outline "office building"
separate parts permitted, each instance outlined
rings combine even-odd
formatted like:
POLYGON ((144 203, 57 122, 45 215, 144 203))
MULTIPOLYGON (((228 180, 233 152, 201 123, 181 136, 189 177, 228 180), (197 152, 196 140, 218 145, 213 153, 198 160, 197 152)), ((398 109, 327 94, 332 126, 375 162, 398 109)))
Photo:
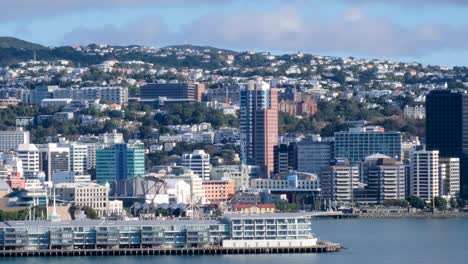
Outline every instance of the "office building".
POLYGON ((320 173, 322 169, 330 165, 334 160, 334 141, 319 141, 308 138, 298 143, 297 144, 297 170, 301 172, 306 172, 316 174, 320 173))
POLYGON ((68 172, 56 172, 52 174, 52 180, 53 184, 66 183, 87 183, 91 182, 91 175, 79 174, 72 171, 68 172))
POLYGON ((465 91, 445 90, 434 90, 429 93, 426 98, 426 146, 427 150, 438 150, 441 157, 456 158, 460 158, 460 196, 463 198, 468 198, 468 95, 465 91))
POLYGON ((151 83, 146 85, 145 85, 140 88, 140 93, 141 99, 145 100, 152 99, 157 99, 160 97, 165 97, 169 99, 187 99, 196 100, 198 97, 198 93, 196 94, 197 89, 195 84, 183 83, 151 83))
POLYGON ((352 128, 346 132, 337 132, 334 134, 335 138, 334 153, 336 158, 347 158, 352 164, 356 164, 364 160, 365 158, 374 154, 382 154, 398 160, 401 160, 401 144, 402 138, 400 132, 386 132, 380 127, 362 127, 358 128, 352 128))
POLYGON ((21 159, 23 168, 24 177, 28 178, 32 178, 36 177, 39 173, 41 169, 40 168, 40 154, 39 150, 36 145, 32 144, 19 144, 17 150, 17 154, 19 159, 21 159))
POLYGON ((281 144, 274 147, 274 173, 276 177, 282 178, 286 178, 290 171, 297 170, 297 146, 294 142, 289 144, 281 144))
POLYGON ((30 135, 29 131, 25 131, 20 128, 15 130, 10 130, 0 131, 0 152, 5 152, 13 150, 17 150, 18 146, 21 144, 29 144, 30 142, 30 135))
POLYGON ((460 190, 460 162, 459 158, 439 158, 439 177, 440 179, 439 184, 440 196, 444 197, 448 199, 452 198, 456 198, 459 194, 460 190))
POLYGON ((220 180, 224 178, 233 179, 235 183, 235 191, 246 190, 250 185, 250 179, 258 178, 260 174, 260 168, 257 166, 253 166, 242 164, 240 165, 230 165, 218 166, 211 169, 211 179, 216 180, 220 180))
POLYGON ((210 160, 210 155, 204 152, 206 151, 202 150, 194 150, 193 153, 189 154, 187 153, 182 155, 182 166, 193 171, 195 174, 199 175, 200 178, 204 180, 209 180, 210 178, 210 167, 211 169, 210 160))
POLYGON ((43 99, 49 99, 53 98, 53 92, 60 88, 57 86, 39 86, 34 88, 31 92, 31 103, 36 105, 40 105, 43 99))
POLYGON ((126 144, 101 145, 96 151, 96 179, 99 184, 110 183, 120 180, 136 177, 142 177, 145 173, 145 161, 144 144, 138 141, 126 144))
POLYGON ((419 197, 428 203, 432 201, 434 197, 439 196, 439 180, 440 182, 439 173, 439 151, 435 150, 430 151, 428 150, 416 150, 412 152, 410 167, 410 195, 419 197))
POLYGON ((259 190, 269 192, 281 192, 285 193, 288 192, 292 193, 309 192, 320 192, 320 183, 316 175, 303 175, 299 176, 296 172, 292 172, 284 179, 251 179, 251 188, 255 190, 259 190))
POLYGON ((241 94, 240 103, 241 103, 240 116, 241 146, 241 159, 244 164, 260 166, 262 168, 264 177, 268 177, 274 173, 274 146, 278 144, 278 93, 276 89, 271 88, 269 84, 262 81, 252 82, 251 80, 245 89, 241 90, 241 94))
POLYGON ((351 165, 348 160, 337 160, 335 164, 327 167, 322 170, 319 177, 322 194, 322 201, 324 205, 336 207, 341 206, 348 206, 354 203, 354 199, 353 195, 355 190, 359 188, 359 170, 358 166, 351 165))
POLYGON ((233 179, 223 179, 221 180, 207 180, 202 182, 204 193, 207 202, 213 203, 217 204, 218 203, 226 202, 234 196, 235 192, 235 183, 233 179))
POLYGON ((66 147, 59 146, 55 143, 43 144, 39 149, 40 153, 40 166, 41 170, 45 173, 46 180, 51 180, 52 174, 56 172, 66 172, 70 171, 70 148, 66 147))
POLYGON ((226 103, 235 105, 239 105, 240 103, 240 95, 241 85, 237 84, 222 84, 222 86, 220 87, 207 89, 206 95, 207 101, 214 101, 226 103))
POLYGON ((109 185, 104 186, 94 183, 60 183, 55 185, 54 186, 56 194, 58 199, 72 202, 75 205, 81 207, 85 206, 90 207, 95 209, 99 217, 103 217, 107 215, 107 211, 109 199, 109 185))

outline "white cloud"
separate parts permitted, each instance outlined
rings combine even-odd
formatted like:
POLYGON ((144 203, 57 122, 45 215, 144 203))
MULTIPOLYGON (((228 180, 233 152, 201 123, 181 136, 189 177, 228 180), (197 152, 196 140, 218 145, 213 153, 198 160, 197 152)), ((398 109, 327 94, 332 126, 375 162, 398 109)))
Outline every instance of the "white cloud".
POLYGON ((72 13, 77 13, 89 10, 107 10, 116 8, 161 7, 196 7, 202 5, 222 5, 232 2, 232 0, 2 0, 0 7, 0 21, 12 21, 10 20, 29 18, 27 19, 42 18, 49 16, 57 16, 72 13))
POLYGON ((235 13, 219 13, 207 14, 183 26, 177 31, 173 31, 159 19, 154 22, 154 17, 129 22, 120 27, 112 26, 99 27, 94 29, 86 28, 78 28, 68 33, 64 38, 63 42, 67 44, 85 44, 94 42, 99 43, 124 44, 164 45, 186 43, 215 46, 240 50, 255 50, 307 51, 321 53, 345 53, 368 56, 423 56, 446 50, 468 50, 468 25, 462 25, 458 27, 430 24, 401 26, 386 18, 371 16, 360 9, 353 8, 333 17, 324 18, 316 14, 310 14, 304 15, 297 10, 285 7, 261 12, 253 10, 240 10, 235 13))

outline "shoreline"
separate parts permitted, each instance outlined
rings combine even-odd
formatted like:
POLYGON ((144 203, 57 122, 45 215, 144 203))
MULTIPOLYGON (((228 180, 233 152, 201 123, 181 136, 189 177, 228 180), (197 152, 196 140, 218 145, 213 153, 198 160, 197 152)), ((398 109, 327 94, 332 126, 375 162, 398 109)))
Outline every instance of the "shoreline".
POLYGON ((445 212, 441 213, 414 213, 392 214, 356 214, 355 216, 356 218, 365 219, 371 219, 376 218, 374 219, 383 218, 468 218, 468 213, 454 212, 446 213, 448 212, 445 212))

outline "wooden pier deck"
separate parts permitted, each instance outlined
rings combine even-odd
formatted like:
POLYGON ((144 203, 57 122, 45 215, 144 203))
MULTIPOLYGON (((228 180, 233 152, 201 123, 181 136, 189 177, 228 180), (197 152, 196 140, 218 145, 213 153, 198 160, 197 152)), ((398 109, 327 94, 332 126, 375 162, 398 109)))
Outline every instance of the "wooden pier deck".
POLYGON ((320 244, 310 247, 279 247, 257 248, 228 248, 218 247, 196 248, 124 248, 102 249, 62 249, 58 250, 54 249, 44 250, 8 250, 0 251, 0 258, 7 257, 42 257, 47 256, 51 257, 58 256, 107 256, 150 255, 232 255, 255 254, 288 254, 311 253, 327 253, 339 251, 343 247, 333 244, 320 244))

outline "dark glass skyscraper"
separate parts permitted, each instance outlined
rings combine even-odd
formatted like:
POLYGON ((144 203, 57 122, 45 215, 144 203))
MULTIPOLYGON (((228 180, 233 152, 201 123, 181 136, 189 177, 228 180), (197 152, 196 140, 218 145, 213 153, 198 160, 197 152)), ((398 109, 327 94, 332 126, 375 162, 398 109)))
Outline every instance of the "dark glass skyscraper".
POLYGON ((426 146, 427 150, 439 150, 440 157, 456 157, 460 158, 460 188, 460 196, 464 198, 468 198, 468 95, 465 91, 449 90, 434 90, 429 93, 426 98, 426 146))

